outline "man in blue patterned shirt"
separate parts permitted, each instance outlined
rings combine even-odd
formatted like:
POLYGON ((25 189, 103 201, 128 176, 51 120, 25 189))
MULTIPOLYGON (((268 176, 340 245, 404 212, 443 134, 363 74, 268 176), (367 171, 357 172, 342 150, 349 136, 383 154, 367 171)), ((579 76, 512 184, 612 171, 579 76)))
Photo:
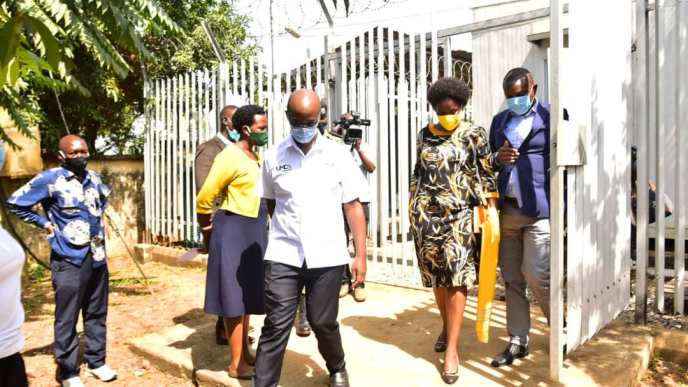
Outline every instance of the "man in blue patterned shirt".
POLYGON ((86 342, 85 358, 89 373, 104 381, 110 381, 116 378, 116 373, 105 364, 106 350, 106 324, 109 275, 106 260, 104 237, 103 217, 110 189, 101 180, 98 174, 85 168, 89 154, 87 145, 83 139, 73 134, 61 138, 59 145, 61 166, 42 172, 14 193, 7 201, 9 209, 20 218, 45 230, 51 249, 51 267, 53 287, 55 294, 54 353, 59 370, 59 377, 63 386, 83 386, 79 376, 79 343, 76 328, 79 313, 82 312, 86 342), (36 213, 33 208, 39 202, 42 206, 48 218, 36 213))

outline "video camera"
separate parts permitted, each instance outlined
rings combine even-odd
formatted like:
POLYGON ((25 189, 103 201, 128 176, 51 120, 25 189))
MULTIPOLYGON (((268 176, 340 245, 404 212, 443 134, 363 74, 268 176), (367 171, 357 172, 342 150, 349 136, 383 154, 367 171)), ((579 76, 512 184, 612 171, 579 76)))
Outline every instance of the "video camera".
POLYGON ((360 113, 355 112, 351 112, 351 118, 344 118, 338 121, 334 121, 333 124, 340 127, 343 132, 342 136, 345 144, 350 145, 354 145, 358 141, 362 139, 363 135, 363 127, 371 126, 371 121, 368 119, 360 119, 360 113))

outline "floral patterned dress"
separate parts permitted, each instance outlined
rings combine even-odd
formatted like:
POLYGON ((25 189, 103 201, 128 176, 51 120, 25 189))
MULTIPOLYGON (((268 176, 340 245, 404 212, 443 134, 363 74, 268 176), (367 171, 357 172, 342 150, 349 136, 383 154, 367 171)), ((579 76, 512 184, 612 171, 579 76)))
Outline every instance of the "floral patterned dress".
POLYGON ((449 136, 436 136, 427 126, 420 132, 417 141, 417 159, 410 187, 410 209, 411 231, 414 238, 415 248, 424 287, 445 287, 472 286, 476 280, 475 263, 480 258, 479 243, 473 231, 472 208, 486 198, 486 194, 497 192, 496 177, 492 167, 492 158, 486 131, 482 128, 464 124, 449 136))

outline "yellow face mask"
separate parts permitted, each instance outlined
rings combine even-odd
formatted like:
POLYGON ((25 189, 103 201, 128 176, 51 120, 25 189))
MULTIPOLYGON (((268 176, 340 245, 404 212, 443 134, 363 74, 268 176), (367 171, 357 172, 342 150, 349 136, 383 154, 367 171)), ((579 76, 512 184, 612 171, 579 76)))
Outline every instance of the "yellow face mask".
POLYGON ((457 129, 460 125, 460 120, 458 112, 457 114, 443 115, 438 116, 439 123, 444 130, 449 131, 453 131, 457 129))

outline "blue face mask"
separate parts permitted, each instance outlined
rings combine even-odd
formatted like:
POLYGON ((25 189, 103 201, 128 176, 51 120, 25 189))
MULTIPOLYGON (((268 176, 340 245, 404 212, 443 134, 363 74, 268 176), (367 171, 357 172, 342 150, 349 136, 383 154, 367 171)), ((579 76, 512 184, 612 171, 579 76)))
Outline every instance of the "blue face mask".
POLYGON ((506 99, 507 108, 512 112, 517 115, 523 115, 527 113, 530 109, 532 105, 531 101, 528 95, 522 95, 524 96, 519 96, 506 99))
POLYGON ((228 136, 230 141, 233 142, 237 142, 240 138, 241 137, 239 132, 236 130, 233 129, 229 131, 229 135, 228 136))
POLYGON ((312 141, 315 136, 318 134, 318 129, 317 124, 312 126, 301 127, 291 126, 291 134, 295 141, 301 144, 306 144, 312 141))

